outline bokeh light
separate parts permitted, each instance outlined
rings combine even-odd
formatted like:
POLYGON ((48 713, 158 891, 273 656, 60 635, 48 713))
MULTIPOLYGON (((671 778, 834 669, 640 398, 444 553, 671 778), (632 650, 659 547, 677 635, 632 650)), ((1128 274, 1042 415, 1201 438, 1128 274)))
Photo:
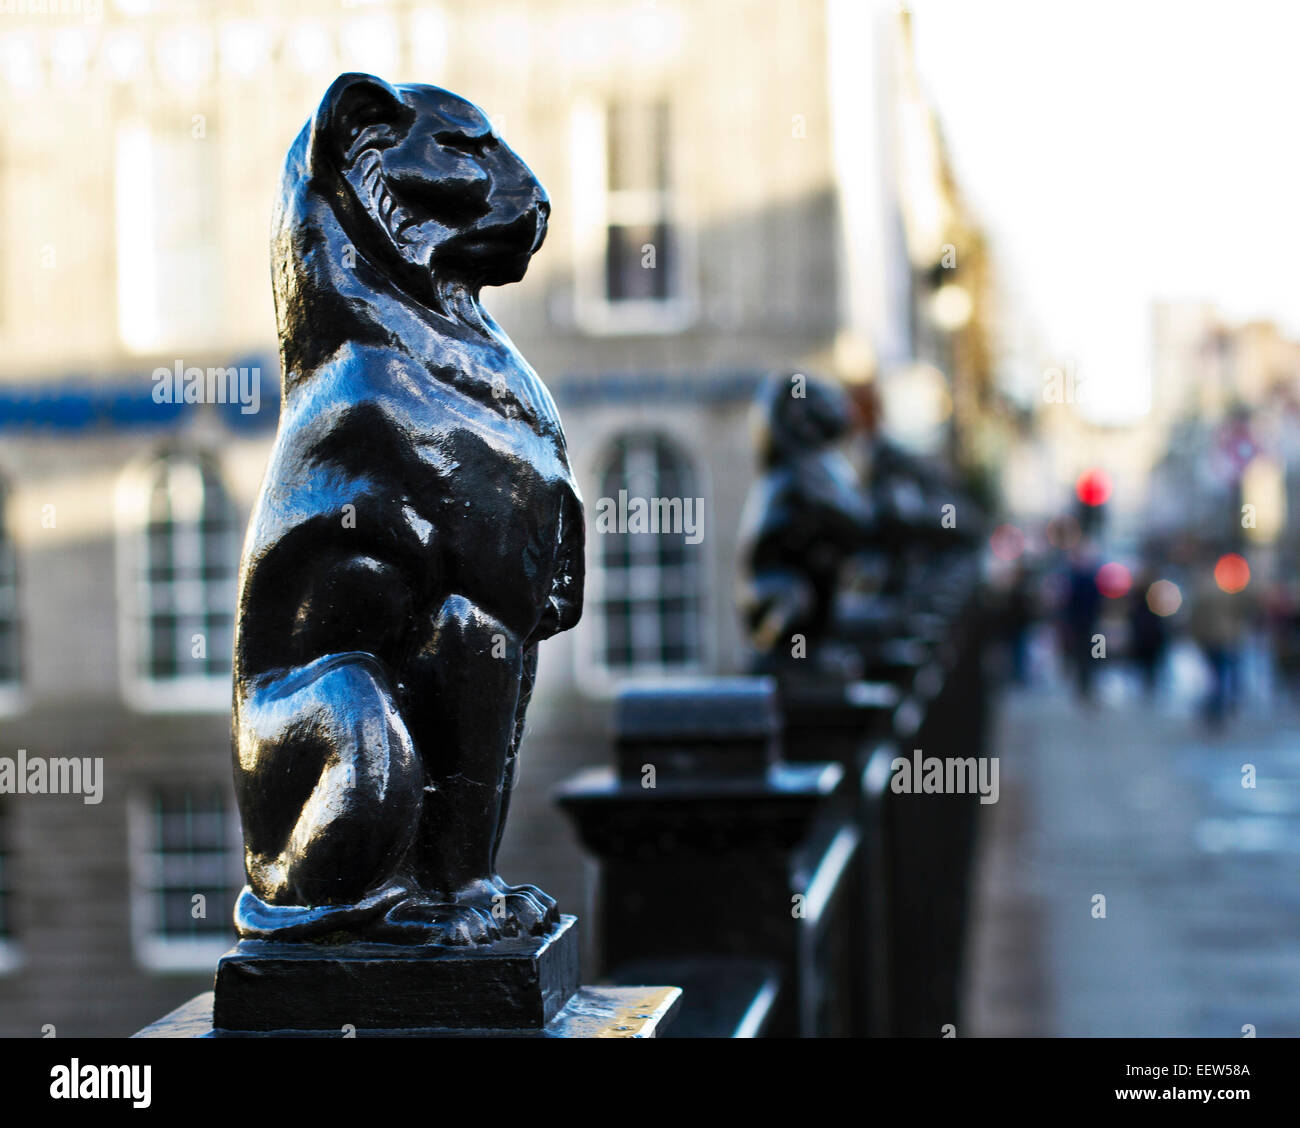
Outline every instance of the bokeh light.
POLYGON ((1162 579, 1152 583, 1148 589, 1146 596, 1147 607, 1155 614, 1162 617, 1169 617, 1178 611, 1182 603, 1182 595, 1178 586, 1170 580, 1162 579))
POLYGON ((931 316, 939 327, 948 332, 954 332, 969 323, 973 310, 973 301, 969 292, 965 287, 954 283, 950 283, 939 287, 931 297, 930 306, 931 316))
POLYGON ((1047 525, 1046 536, 1049 544, 1054 548, 1067 552, 1071 550, 1078 544, 1081 537, 1081 529, 1078 521, 1071 515, 1064 515, 1053 518, 1047 525))
POLYGON ((1104 470, 1094 467, 1083 472, 1076 481, 1075 488, 1076 495, 1081 503, 1090 507, 1102 506, 1110 497, 1112 492, 1112 482, 1110 477, 1104 470))
POLYGON ((1016 525, 1004 524, 995 529, 990 538, 990 547, 995 556, 1004 561, 1009 561, 1017 558, 1023 553, 1025 545, 1025 538, 1023 533, 1016 525))
POLYGON ((1128 568, 1117 562, 1108 562, 1100 567, 1096 575, 1096 582, 1098 589, 1104 597, 1113 599, 1120 598, 1128 594, 1132 585, 1132 577, 1128 568))
POLYGON ((1250 571, 1248 563, 1239 553, 1228 553, 1220 557, 1215 566, 1214 577, 1217 584, 1225 593, 1234 594, 1245 589, 1250 580, 1250 571))

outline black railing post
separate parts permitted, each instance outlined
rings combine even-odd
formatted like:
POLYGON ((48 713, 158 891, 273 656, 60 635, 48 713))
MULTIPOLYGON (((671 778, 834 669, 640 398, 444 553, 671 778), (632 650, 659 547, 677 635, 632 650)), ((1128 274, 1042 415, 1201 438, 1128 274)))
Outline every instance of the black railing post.
POLYGON ((771 678, 703 679, 685 686, 632 687, 619 698, 616 726, 617 767, 587 771, 563 787, 557 799, 600 864, 600 914, 604 973, 614 980, 668 974, 688 989, 675 1036, 746 1032, 743 1021, 777 977, 781 986, 762 1032, 779 1036, 847 1035, 853 1029, 852 968, 849 916, 857 899, 853 879, 859 840, 857 825, 836 797, 845 770, 829 760, 790 763, 778 757, 778 696, 771 678))

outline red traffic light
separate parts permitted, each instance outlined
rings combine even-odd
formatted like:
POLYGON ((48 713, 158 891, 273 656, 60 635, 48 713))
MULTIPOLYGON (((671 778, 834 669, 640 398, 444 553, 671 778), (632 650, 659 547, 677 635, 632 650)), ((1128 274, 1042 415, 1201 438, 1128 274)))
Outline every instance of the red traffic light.
POLYGON ((1079 476, 1074 487, 1079 501, 1086 506, 1095 507, 1102 505, 1108 500, 1112 492, 1112 483, 1109 475, 1103 470, 1094 467, 1087 470, 1079 476))

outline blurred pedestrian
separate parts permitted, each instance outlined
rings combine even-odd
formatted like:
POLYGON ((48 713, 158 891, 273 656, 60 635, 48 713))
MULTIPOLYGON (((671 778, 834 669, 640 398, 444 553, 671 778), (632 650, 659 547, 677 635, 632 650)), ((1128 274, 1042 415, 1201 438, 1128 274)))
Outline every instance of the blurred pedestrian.
POLYGON ((1035 577, 1022 558, 1016 563, 1004 601, 1002 623, 1006 644, 1010 659, 1010 675, 1014 684, 1023 686, 1029 684, 1029 633, 1038 614, 1033 587, 1035 577))
POLYGON ((1192 636, 1200 648, 1209 669, 1211 683, 1203 705, 1203 717, 1210 728, 1220 728, 1235 711, 1240 697, 1241 650, 1253 616, 1254 599, 1245 590, 1226 592, 1207 568, 1194 589, 1190 628, 1192 636))
POLYGON ((1072 671, 1078 696, 1084 700, 1091 699, 1095 661, 1093 654, 1102 595, 1096 581, 1097 561, 1090 549, 1080 544, 1069 557, 1066 591, 1063 612, 1063 639, 1067 668, 1072 671))
POLYGON ((1144 692, 1149 697, 1153 696, 1158 684, 1160 670, 1168 644, 1168 627, 1165 619, 1153 611, 1148 602, 1148 593, 1155 576, 1145 571, 1140 582, 1134 587, 1129 611, 1130 653, 1137 668, 1144 692))

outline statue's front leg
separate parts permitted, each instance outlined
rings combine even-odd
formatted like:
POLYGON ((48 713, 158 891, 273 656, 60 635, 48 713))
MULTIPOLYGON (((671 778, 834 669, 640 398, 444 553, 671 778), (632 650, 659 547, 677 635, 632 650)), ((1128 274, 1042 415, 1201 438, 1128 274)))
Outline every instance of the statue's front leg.
MULTIPOLYGON (((553 910, 526 891, 506 888, 495 879, 495 857, 511 787, 521 687, 529 664, 519 633, 464 596, 451 596, 441 606, 428 639, 412 661, 411 684, 418 687, 409 706, 426 774, 422 816, 411 855, 412 875, 429 900, 429 911, 445 915, 449 904, 476 911, 504 934, 540 932, 554 918, 553 910)), ((415 913, 412 907, 390 914, 396 919, 415 913)))
POLYGON ((530 884, 510 885, 497 872, 497 857, 513 791, 517 783, 518 761, 525 723, 526 712, 535 682, 537 663, 537 645, 533 644, 525 647, 520 693, 516 708, 515 727, 506 767, 501 814, 492 854, 493 881, 507 906, 515 905, 520 914, 538 916, 542 921, 558 924, 559 916, 557 901, 537 886, 530 884))

